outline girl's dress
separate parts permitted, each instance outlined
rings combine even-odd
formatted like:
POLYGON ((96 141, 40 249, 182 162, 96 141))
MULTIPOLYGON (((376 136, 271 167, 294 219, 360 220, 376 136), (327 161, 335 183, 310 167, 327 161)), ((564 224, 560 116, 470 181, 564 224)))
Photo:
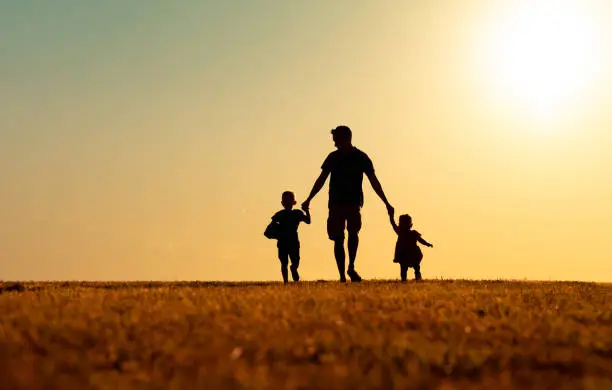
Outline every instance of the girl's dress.
POLYGON ((404 230, 398 229, 398 239, 395 248, 395 256, 393 262, 403 264, 410 266, 419 265, 423 257, 421 250, 417 244, 418 239, 422 236, 420 233, 414 230, 404 230))

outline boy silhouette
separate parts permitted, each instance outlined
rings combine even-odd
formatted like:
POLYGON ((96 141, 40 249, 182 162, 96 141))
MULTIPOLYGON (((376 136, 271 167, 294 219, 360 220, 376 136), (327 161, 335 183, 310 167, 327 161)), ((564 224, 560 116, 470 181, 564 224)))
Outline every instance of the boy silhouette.
POLYGON ((294 210, 293 208, 296 203, 294 194, 289 191, 285 191, 282 195, 281 203, 284 209, 279 211, 272 217, 272 221, 278 223, 278 239, 277 243, 278 253, 278 257, 281 263, 281 271, 284 283, 288 283, 288 268, 289 258, 291 261, 291 271, 293 282, 299 281, 299 275, 298 270, 300 259, 300 245, 298 235, 298 227, 300 222, 311 223, 310 213, 308 208, 304 208, 305 213, 300 210, 294 210))

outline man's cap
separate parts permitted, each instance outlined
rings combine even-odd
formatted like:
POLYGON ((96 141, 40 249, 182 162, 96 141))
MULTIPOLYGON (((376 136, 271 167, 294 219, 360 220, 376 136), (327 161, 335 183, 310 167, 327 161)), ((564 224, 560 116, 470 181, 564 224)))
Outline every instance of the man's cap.
POLYGON ((351 136, 352 134, 351 130, 348 126, 342 125, 341 125, 331 130, 331 132, 333 135, 346 136, 351 136))

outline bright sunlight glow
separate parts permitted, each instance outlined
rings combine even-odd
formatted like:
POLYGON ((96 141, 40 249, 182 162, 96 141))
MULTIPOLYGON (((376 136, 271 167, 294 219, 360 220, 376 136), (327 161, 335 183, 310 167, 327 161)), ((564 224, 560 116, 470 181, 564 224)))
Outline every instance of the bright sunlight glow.
POLYGON ((557 116, 570 105, 580 99, 585 88, 594 82, 596 74, 601 70, 601 62, 598 58, 599 48, 595 17, 584 8, 580 8, 580 2, 551 1, 533 1, 516 8, 508 16, 495 26, 489 41, 492 62, 488 65, 495 87, 503 96, 521 104, 527 109, 529 114, 541 118, 549 118, 557 116))

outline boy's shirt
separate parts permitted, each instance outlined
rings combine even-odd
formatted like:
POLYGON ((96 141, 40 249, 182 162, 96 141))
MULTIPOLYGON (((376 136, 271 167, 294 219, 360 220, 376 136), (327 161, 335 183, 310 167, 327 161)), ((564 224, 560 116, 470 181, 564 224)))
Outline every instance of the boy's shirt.
POLYGON ((279 241, 289 241, 298 240, 298 235, 297 230, 300 222, 306 221, 307 217, 301 210, 282 210, 276 213, 272 218, 273 220, 278 221, 280 229, 279 230, 279 241))

